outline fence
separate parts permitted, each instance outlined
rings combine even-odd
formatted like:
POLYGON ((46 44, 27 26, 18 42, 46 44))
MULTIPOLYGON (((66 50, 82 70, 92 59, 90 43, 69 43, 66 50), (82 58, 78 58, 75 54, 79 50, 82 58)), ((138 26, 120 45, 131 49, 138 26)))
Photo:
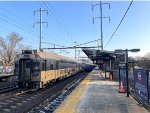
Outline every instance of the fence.
MULTIPOLYGON (((150 87, 149 72, 145 69, 134 69, 133 72, 133 74, 128 76, 129 80, 129 90, 132 95, 133 96, 141 103, 146 106, 150 109, 150 89, 149 85, 150 87)), ((125 68, 120 68, 120 70, 117 70, 113 71, 113 80, 118 81, 119 81, 119 84, 121 80, 122 82, 125 90, 126 92, 126 85, 127 87, 126 82, 127 84, 126 79, 126 72, 125 68)))

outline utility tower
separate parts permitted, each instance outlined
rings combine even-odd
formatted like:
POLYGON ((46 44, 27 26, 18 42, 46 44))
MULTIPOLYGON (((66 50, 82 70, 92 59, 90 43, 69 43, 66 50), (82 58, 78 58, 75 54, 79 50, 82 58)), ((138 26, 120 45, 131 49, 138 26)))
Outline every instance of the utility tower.
POLYGON ((42 12, 46 11, 48 16, 48 10, 42 10, 42 8, 39 9, 41 10, 38 10, 34 11, 34 15, 37 13, 35 12, 40 12, 40 21, 33 24, 33 26, 36 24, 40 24, 40 35, 39 48, 40 52, 42 49, 42 24, 45 23, 46 23, 48 27, 48 23, 47 22, 43 22, 42 19, 42 12))
POLYGON ((101 36, 100 41, 101 41, 100 43, 101 47, 100 45, 102 51, 103 49, 103 18, 109 18, 109 23, 110 21, 110 16, 104 17, 106 16, 103 16, 102 4, 103 5, 109 5, 109 10, 110 8, 110 4, 108 3, 102 3, 102 2, 101 0, 99 4, 96 4, 92 5, 92 13, 94 10, 94 6, 100 6, 100 17, 93 17, 93 25, 94 23, 95 18, 96 19, 100 19, 101 20, 100 23, 101 36))

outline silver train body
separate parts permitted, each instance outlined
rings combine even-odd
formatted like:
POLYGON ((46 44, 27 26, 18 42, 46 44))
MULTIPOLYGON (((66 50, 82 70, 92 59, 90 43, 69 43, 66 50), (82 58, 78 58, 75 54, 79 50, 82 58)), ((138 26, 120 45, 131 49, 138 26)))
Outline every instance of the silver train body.
MULTIPOLYGON (((83 67, 81 62, 78 62, 72 59, 62 56, 47 52, 38 51, 40 52, 38 52, 34 50, 24 50, 23 49, 22 54, 17 55, 15 59, 15 66, 14 75, 16 75, 16 80, 18 87, 29 87, 39 89, 37 88, 42 88, 50 82, 53 82, 57 80, 62 79, 66 77, 70 76, 83 70, 83 67)), ((86 65, 85 63, 84 66, 86 65)))

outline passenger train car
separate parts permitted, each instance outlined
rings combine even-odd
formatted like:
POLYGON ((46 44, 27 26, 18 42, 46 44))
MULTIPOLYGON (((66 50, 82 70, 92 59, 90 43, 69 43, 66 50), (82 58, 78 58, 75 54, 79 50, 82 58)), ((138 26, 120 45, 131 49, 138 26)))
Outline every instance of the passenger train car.
POLYGON ((92 71, 95 66, 94 64, 88 63, 82 63, 82 66, 83 70, 91 72, 89 71, 92 71))
MULTIPOLYGON (((15 67, 14 74, 16 75, 16 79, 18 87, 30 87, 38 89, 39 88, 43 88, 47 83, 51 82, 67 77, 76 73, 83 70, 82 63, 66 57, 47 52, 32 50, 24 50, 23 49, 22 54, 17 55, 15 59, 15 67)), ((85 64, 84 65, 85 67, 85 64)))

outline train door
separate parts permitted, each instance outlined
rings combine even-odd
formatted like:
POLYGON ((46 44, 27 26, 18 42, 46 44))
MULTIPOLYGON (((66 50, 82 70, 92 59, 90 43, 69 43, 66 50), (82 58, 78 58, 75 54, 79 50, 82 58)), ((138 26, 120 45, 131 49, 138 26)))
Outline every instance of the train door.
POLYGON ((31 60, 20 60, 20 64, 19 62, 20 66, 20 77, 22 81, 27 81, 31 80, 31 60))
POLYGON ((57 74, 59 74, 58 65, 58 61, 56 61, 56 70, 55 68, 56 73, 56 77, 55 78, 57 79, 59 75, 57 74))
POLYGON ((45 64, 44 68, 45 66, 44 70, 45 70, 45 78, 48 78, 46 76, 47 76, 46 72, 47 68, 47 62, 48 61, 44 60, 45 64))
POLYGON ((42 66, 42 71, 43 71, 42 75, 46 80, 46 60, 44 60, 42 66))

